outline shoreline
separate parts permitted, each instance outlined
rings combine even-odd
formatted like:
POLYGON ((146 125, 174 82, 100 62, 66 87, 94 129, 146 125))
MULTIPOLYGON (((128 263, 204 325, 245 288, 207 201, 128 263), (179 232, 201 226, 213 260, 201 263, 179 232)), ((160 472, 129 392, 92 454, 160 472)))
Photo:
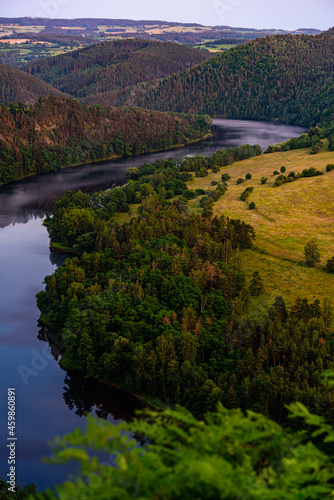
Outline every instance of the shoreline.
POLYGON ((50 170, 46 172, 38 173, 31 173, 17 178, 10 181, 6 183, 0 183, 0 186, 6 186, 18 181, 21 181, 30 177, 53 173, 56 173, 68 168, 74 168, 88 165, 93 164, 97 164, 102 163, 108 161, 115 161, 119 159, 136 157, 149 154, 160 152, 171 151, 175 149, 179 149, 187 146, 193 144, 203 141, 213 136, 213 132, 209 132, 209 133, 198 139, 193 139, 184 144, 178 144, 170 147, 166 149, 158 149, 146 151, 141 153, 137 153, 130 156, 113 155, 111 156, 96 160, 89 160, 91 161, 77 163, 61 167, 60 170, 50 170))

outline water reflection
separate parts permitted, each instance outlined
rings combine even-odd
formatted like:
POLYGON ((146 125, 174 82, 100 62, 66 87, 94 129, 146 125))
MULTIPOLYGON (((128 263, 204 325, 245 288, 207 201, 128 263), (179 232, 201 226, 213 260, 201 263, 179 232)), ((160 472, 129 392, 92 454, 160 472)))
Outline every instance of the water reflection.
MULTIPOLYGON (((113 420, 121 420, 130 421, 134 416, 136 410, 141 410, 144 406, 144 402, 138 397, 122 390, 111 384, 101 383, 93 379, 85 378, 81 373, 67 370, 64 382, 64 387, 63 398, 70 410, 75 410, 75 414, 81 417, 94 410, 98 417, 106 419, 111 416, 113 420)), ((61 341, 61 335, 53 332, 39 322, 38 324, 39 328, 38 339, 48 343, 53 357, 58 362, 64 352, 64 347, 61 341)))

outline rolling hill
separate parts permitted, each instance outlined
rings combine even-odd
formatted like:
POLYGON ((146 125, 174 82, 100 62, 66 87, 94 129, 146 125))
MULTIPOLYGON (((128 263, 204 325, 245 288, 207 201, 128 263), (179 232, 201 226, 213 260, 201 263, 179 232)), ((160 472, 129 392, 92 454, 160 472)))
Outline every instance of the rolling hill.
POLYGON ((122 156, 129 156, 155 150, 164 150, 194 140, 199 140, 210 131, 211 123, 203 117, 178 115, 124 107, 117 108, 83 105, 72 99, 49 96, 40 99, 32 106, 28 107, 21 103, 14 104, 9 107, 0 106, 0 182, 5 183, 28 175, 56 170, 62 167, 87 163, 104 159, 122 156))
POLYGON ((334 56, 334 28, 318 35, 293 35, 274 36, 255 40, 214 57, 195 68, 191 68, 161 80, 158 85, 154 84, 131 95, 131 104, 150 109, 202 113, 216 116, 233 118, 275 120, 288 123, 313 126, 320 122, 330 123, 334 117, 334 56))
POLYGON ((42 96, 50 95, 55 96, 62 97, 66 96, 63 93, 37 78, 22 71, 5 65, 0 65, 0 102, 5 104, 19 101, 25 104, 32 104, 38 100, 42 96))
POLYGON ((95 104, 106 105, 120 105, 130 96, 134 86, 140 83, 155 80, 195 65, 209 58, 210 54, 201 50, 189 48, 178 44, 156 42, 134 39, 102 43, 81 49, 54 57, 35 61, 22 67, 28 73, 43 80, 57 89, 72 96, 95 104))

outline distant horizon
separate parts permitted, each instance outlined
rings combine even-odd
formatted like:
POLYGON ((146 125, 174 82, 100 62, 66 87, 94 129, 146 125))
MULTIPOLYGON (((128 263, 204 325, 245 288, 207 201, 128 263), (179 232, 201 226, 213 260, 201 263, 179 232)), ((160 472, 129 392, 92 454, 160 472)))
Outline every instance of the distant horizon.
POLYGON ((243 27, 255 29, 273 29, 291 31, 302 29, 318 29, 322 31, 327 30, 334 24, 330 19, 334 20, 334 0, 294 0, 280 0, 279 4, 276 0, 211 0, 208 4, 207 0, 171 0, 161 4, 152 0, 124 0, 120 3, 97 0, 93 2, 89 0, 30 0, 27 4, 26 0, 12 0, 1 7, 0 16, 14 18, 23 17, 57 19, 81 19, 85 18, 96 19, 126 19, 133 20, 162 21, 185 24, 198 24, 204 26, 228 26, 234 28, 243 27))
POLYGON ((142 22, 140 21, 159 22, 172 23, 184 25, 188 24, 191 25, 196 25, 206 27, 223 27, 236 29, 239 28, 243 29, 247 28, 249 29, 262 31, 263 30, 278 30, 287 31, 308 30, 312 29, 322 31, 326 31, 334 27, 334 21, 332 26, 324 29, 313 26, 299 26, 298 28, 294 28, 290 29, 286 28, 272 26, 260 27, 256 27, 251 25, 213 24, 210 25, 197 22, 191 22, 162 19, 154 18, 156 19, 140 18, 137 19, 128 17, 116 17, 94 16, 90 16, 78 17, 74 16, 62 17, 48 17, 46 16, 42 18, 41 17, 21 16, 1 16, 0 14, 0 18, 11 19, 22 19, 26 18, 31 19, 46 19, 50 21, 61 20, 75 20, 94 19, 98 20, 101 19, 117 21, 120 20, 125 21, 142 22))

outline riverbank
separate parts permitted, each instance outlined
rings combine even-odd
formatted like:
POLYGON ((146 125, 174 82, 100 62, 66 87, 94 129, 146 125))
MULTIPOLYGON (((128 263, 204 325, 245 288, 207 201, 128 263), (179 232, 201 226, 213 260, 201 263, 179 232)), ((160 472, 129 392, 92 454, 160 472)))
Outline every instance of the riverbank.
POLYGON ((211 132, 206 134, 200 138, 189 141, 184 144, 178 144, 170 147, 166 149, 154 149, 128 156, 115 155, 109 156, 95 160, 86 160, 88 161, 63 166, 58 170, 49 171, 40 173, 33 173, 22 176, 12 180, 7 183, 0 183, 0 186, 8 185, 14 182, 20 181, 29 178, 52 173, 56 173, 68 168, 73 168, 85 166, 90 165, 102 164, 107 161, 116 161, 120 159, 124 159, 162 152, 172 151, 178 149, 186 147, 190 145, 199 143, 214 136, 211 132))

